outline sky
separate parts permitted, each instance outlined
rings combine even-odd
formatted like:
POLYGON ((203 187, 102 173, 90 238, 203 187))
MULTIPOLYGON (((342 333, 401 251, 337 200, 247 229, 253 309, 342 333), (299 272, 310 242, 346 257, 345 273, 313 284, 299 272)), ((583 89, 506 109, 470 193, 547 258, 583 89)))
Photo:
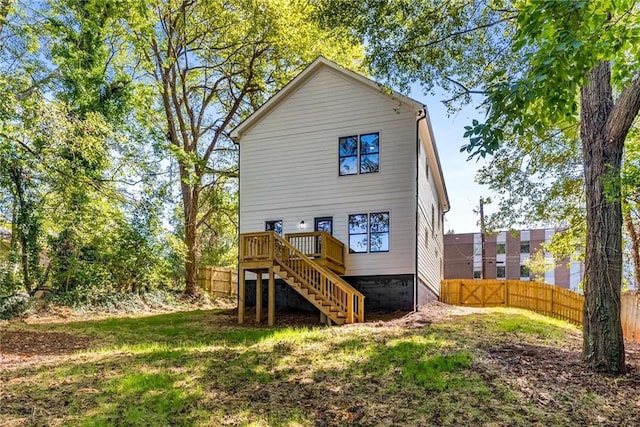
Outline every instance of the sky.
MULTIPOLYGON (((446 93, 439 91, 434 95, 425 95, 418 86, 411 89, 410 97, 426 105, 429 113, 450 203, 450 211, 445 214, 445 230, 452 230, 457 233, 479 232, 479 216, 473 212, 478 207, 480 196, 489 197, 493 194, 488 188, 475 182, 476 171, 483 163, 475 160, 467 161, 468 153, 460 153, 460 147, 468 142, 468 138, 463 138, 464 126, 469 125, 474 118, 482 121, 484 115, 472 106, 468 106, 449 116, 447 109, 441 101, 448 98, 446 93)), ((491 205, 485 207, 485 213, 492 213, 491 205)))

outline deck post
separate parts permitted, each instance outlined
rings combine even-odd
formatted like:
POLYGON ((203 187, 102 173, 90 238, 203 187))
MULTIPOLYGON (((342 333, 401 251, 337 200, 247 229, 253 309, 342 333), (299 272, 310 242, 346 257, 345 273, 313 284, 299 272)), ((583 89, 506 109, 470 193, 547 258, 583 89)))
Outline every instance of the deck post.
POLYGON ((274 326, 275 322, 275 279, 272 265, 268 271, 269 271, 268 292, 268 326, 274 326))
POLYGON ((327 237, 328 233, 324 232, 322 232, 318 238, 320 239, 321 259, 325 261, 323 262, 328 262, 327 252, 328 248, 328 242, 329 244, 327 237))
POLYGON ((327 317, 325 313, 321 312, 320 313, 320 323, 322 324, 326 324, 327 322, 327 317))
POLYGON ((262 281, 262 273, 261 271, 256 274, 256 320, 259 324, 261 321, 263 316, 262 303, 263 292, 262 281))
POLYGON ((246 276, 244 268, 240 268, 239 286, 238 305, 238 323, 242 325, 244 321, 245 307, 245 301, 246 289, 245 276, 246 276))

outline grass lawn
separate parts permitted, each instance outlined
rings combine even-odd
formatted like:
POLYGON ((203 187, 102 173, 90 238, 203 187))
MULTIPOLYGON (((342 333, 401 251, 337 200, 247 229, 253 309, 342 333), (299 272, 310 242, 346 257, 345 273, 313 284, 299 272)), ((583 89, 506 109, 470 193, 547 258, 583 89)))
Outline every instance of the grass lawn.
POLYGON ((229 312, 218 310, 184 312, 136 318, 113 318, 91 321, 36 324, 5 322, 0 333, 3 364, 0 360, 0 426, 43 425, 121 426, 208 425, 394 425, 507 426, 640 425, 640 365, 637 352, 630 353, 631 373, 617 378, 593 374, 583 368, 579 350, 581 335, 575 326, 528 312, 511 309, 495 309, 458 315, 447 314, 416 324, 389 321, 342 327, 300 326, 278 327, 236 326, 229 312))

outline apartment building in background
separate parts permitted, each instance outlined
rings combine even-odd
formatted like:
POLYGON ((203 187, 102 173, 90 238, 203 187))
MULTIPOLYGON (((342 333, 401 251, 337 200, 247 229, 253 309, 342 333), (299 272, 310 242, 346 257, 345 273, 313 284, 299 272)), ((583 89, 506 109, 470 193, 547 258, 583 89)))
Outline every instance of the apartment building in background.
MULTIPOLYGON (((530 270, 528 260, 540 251, 544 251, 543 244, 550 242, 556 231, 555 229, 532 229, 530 230, 493 232, 485 234, 484 266, 486 279, 502 279, 535 280, 577 291, 584 272, 584 266, 582 262, 568 259, 555 260, 550 252, 544 252, 544 257, 548 268, 536 278, 530 270)), ((445 234, 444 239, 444 279, 471 278, 482 278, 483 265, 482 242, 482 237, 480 233, 465 233, 461 234, 445 234)))

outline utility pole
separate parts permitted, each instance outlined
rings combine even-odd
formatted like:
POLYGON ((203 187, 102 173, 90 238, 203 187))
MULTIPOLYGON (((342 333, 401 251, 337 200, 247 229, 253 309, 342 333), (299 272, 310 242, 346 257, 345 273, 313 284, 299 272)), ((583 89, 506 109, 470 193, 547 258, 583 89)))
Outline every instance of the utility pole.
POLYGON ((486 256, 485 251, 486 251, 485 246, 485 229, 484 206, 485 201, 483 197, 480 197, 479 205, 480 221, 481 246, 481 279, 486 279, 486 269, 485 260, 486 256))

